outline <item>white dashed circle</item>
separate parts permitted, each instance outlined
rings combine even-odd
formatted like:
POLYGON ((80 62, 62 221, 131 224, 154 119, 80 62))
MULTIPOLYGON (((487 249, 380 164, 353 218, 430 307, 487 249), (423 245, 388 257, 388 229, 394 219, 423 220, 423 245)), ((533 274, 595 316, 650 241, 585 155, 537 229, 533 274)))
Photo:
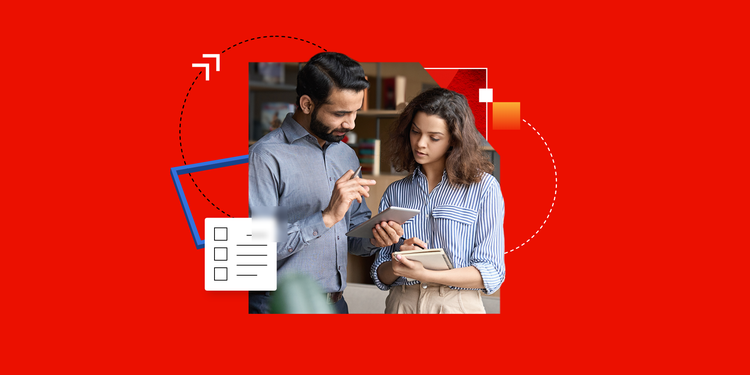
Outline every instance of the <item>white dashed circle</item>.
POLYGON ((552 161, 555 177, 555 186, 553 198, 551 206, 547 215, 543 222, 533 235, 525 241, 515 248, 505 252, 507 254, 521 248, 537 235, 544 226, 549 218, 551 214, 555 204, 558 186, 558 180, 556 167, 554 158, 552 153, 547 143, 541 135, 537 129, 536 129, 529 123, 523 118, 523 122, 530 126, 533 131, 538 135, 544 144, 549 154, 552 161))

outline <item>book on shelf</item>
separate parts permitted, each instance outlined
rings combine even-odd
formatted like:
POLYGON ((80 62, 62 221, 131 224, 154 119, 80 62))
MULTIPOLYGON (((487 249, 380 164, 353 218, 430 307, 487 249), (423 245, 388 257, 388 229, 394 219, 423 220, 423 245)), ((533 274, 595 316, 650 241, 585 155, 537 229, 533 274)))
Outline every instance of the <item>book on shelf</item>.
MULTIPOLYGON (((368 111, 369 107, 368 102, 368 88, 365 88, 364 91, 363 101, 360 111, 368 111)), ((369 81, 368 77, 366 76, 365 75, 365 79, 369 81)))
POLYGON ((357 148, 358 146, 358 137, 357 133, 353 131, 350 131, 345 134, 343 141, 349 145, 353 148, 357 148))
POLYGON ((406 77, 402 76, 396 76, 394 77, 385 77, 381 79, 382 87, 382 109, 389 110, 393 110, 397 109, 399 104, 405 103, 406 85, 406 77))
POLYGON ((262 62, 257 65, 258 71, 262 77, 263 82, 274 84, 284 84, 284 67, 283 63, 273 62, 262 62))
POLYGON ((284 119, 289 112, 294 112, 295 106, 294 104, 283 102, 268 102, 262 104, 261 111, 259 135, 258 138, 280 127, 284 119))
POLYGON ((358 155, 361 167, 362 167, 362 174, 369 174, 377 177, 380 173, 380 140, 376 139, 363 139, 359 144, 358 155))

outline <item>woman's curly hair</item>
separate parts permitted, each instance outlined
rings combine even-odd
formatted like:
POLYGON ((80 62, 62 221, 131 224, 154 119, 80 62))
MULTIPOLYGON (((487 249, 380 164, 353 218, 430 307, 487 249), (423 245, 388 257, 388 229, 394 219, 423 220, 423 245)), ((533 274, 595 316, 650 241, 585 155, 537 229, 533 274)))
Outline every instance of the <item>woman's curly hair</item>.
POLYGON ((417 113, 422 112, 427 115, 435 115, 445 121, 451 137, 450 145, 446 153, 446 161, 445 166, 450 183, 456 185, 466 185, 480 181, 482 172, 492 173, 494 166, 480 149, 480 134, 476 128, 473 115, 466 99, 463 95, 443 88, 435 88, 424 91, 410 102, 399 116, 391 130, 388 145, 391 155, 390 161, 397 171, 404 171, 413 172, 418 164, 414 158, 411 147, 410 138, 411 125, 417 113))

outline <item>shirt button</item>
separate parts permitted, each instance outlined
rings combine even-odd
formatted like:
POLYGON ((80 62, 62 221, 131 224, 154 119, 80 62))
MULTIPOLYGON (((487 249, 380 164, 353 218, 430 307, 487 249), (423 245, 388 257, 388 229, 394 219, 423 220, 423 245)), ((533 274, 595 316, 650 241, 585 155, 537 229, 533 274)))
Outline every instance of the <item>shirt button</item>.
POLYGON ((316 232, 315 230, 313 233, 314 236, 317 236, 318 234, 317 230, 316 232))
POLYGON ((292 248, 288 248, 288 252, 291 252, 289 253, 293 252, 293 249, 292 248))
POLYGON ((422 288, 425 289, 427 289, 428 286, 426 284, 422 284, 422 288))
POLYGON ((329 181, 332 181, 332 179, 333 178, 329 177, 329 181))
POLYGON ((338 266, 338 270, 341 270, 341 266, 338 266))
POLYGON ((337 240, 340 240, 340 238, 341 237, 337 236, 337 240))

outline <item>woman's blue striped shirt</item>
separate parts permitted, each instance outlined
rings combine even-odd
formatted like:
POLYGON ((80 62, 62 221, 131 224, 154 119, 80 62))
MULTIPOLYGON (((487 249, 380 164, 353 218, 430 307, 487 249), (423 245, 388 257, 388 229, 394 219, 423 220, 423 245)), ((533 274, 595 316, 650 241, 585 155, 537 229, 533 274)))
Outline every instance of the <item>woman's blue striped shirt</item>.
MULTIPOLYGON (((455 268, 473 266, 479 270, 485 287, 482 291, 487 294, 491 294, 498 290, 505 277, 503 221, 504 217, 504 202, 498 181, 491 174, 483 173, 481 181, 468 185, 450 185, 445 170, 441 182, 428 194, 428 181, 419 166, 413 174, 391 184, 386 190, 380 202, 379 211, 381 212, 391 206, 421 210, 420 213, 402 225, 404 232, 404 238, 418 237, 427 243, 429 248, 442 248, 450 258, 455 268)), ((383 263, 391 260, 391 254, 399 249, 403 241, 379 250, 371 269, 371 276, 378 287, 384 291, 393 286, 418 284, 417 280, 409 282, 404 277, 400 277, 391 285, 382 284, 377 275, 377 269, 383 263)), ((457 290, 465 288, 450 287, 457 290)))

